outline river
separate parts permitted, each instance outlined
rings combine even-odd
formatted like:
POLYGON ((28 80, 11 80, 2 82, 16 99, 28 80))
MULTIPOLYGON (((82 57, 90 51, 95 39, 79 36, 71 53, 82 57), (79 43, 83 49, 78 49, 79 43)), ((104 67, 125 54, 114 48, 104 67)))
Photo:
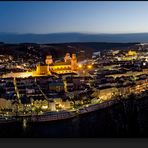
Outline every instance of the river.
POLYGON ((25 137, 29 138, 36 137, 45 138, 43 137, 54 138, 65 138, 70 137, 77 138, 75 137, 82 138, 97 138, 95 137, 102 138, 127 137, 132 137, 130 138, 139 137, 148 137, 148 102, 147 97, 137 100, 130 99, 124 101, 109 107, 90 113, 83 115, 81 115, 72 119, 68 119, 60 121, 56 121, 43 123, 28 123, 25 129, 21 123, 1 124, 0 127, 0 137, 25 137))

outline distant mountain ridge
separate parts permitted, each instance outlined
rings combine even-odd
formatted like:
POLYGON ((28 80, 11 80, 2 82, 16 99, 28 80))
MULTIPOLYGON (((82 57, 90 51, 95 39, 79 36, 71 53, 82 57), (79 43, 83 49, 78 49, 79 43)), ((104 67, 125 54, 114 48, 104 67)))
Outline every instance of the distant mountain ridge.
POLYGON ((148 42, 148 33, 139 33, 121 34, 92 34, 74 33, 61 33, 43 34, 24 34, 10 33, 6 33, 2 32, 4 33, 0 33, 0 42, 11 43, 39 43, 43 44, 48 43, 64 43, 83 42, 111 42, 122 43, 141 42, 141 43, 148 42))

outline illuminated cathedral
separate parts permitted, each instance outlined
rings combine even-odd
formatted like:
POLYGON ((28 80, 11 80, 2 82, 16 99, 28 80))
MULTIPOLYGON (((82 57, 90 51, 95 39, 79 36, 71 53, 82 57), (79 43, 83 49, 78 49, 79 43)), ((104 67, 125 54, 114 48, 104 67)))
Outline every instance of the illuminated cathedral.
POLYGON ((137 56, 137 52, 135 51, 133 51, 129 50, 127 54, 126 52, 126 56, 137 56))
POLYGON ((62 74, 69 73, 73 73, 77 72, 77 59, 76 54, 72 54, 72 55, 71 57, 69 53, 66 53, 65 58, 64 56, 64 61, 56 62, 53 61, 52 55, 50 55, 46 56, 45 63, 44 65, 39 64, 36 66, 36 70, 34 74, 35 75, 52 75, 52 73, 62 74))

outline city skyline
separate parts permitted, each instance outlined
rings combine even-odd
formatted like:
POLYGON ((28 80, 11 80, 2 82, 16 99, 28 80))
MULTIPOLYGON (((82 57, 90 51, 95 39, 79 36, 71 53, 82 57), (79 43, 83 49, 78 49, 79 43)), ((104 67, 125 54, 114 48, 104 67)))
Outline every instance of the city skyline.
POLYGON ((148 2, 81 2, 65 2, 67 1, 59 2, 32 2, 19 2, 0 2, 0 128, 0 138, 114 138, 148 138, 148 36, 148 2))
POLYGON ((147 22, 148 7, 147 2, 0 2, 0 15, 1 13, 0 20, 1 18, 0 25, 1 27, 0 32, 9 33, 18 33, 22 34, 31 33, 39 34, 58 33, 67 33, 72 32, 93 34, 106 33, 114 34, 121 33, 144 33, 148 32, 148 27, 147 29, 148 21, 147 22))

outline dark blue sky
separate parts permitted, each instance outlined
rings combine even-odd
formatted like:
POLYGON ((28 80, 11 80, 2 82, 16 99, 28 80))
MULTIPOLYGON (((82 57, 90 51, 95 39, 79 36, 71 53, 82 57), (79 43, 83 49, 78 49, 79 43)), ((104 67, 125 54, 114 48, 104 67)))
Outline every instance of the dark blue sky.
POLYGON ((29 2, 0 2, 0 32, 6 32, 29 33, 46 33, 67 32, 71 32, 92 33, 127 33, 148 32, 148 2, 89 2, 47 2, 29 2))

